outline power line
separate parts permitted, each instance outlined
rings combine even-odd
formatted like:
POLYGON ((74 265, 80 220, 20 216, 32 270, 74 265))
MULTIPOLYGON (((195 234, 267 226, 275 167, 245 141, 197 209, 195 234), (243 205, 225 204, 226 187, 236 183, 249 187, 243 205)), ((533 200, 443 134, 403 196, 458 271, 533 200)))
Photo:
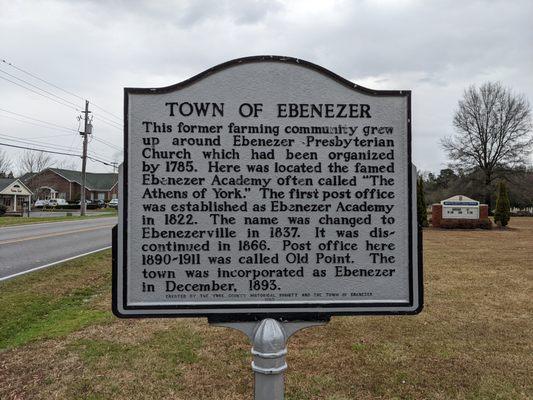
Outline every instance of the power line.
POLYGON ((54 84, 35 75, 3 59, 1 61, 7 65, 23 73, 51 86, 66 93, 79 99, 84 101, 85 99, 73 93, 54 84))
MULTIPOLYGON (((53 130, 58 131, 56 130, 64 131, 68 131, 72 133, 70 129, 59 128, 42 124, 24 120, 14 117, 6 115, 0 115, 0 117, 7 118, 20 122, 36 126, 53 130)), ((51 136, 54 137, 56 136, 51 136)))
POLYGON ((95 107, 99 109, 107 114, 108 114, 114 117, 120 121, 122 124, 122 118, 117 116, 117 115, 112 113, 97 105, 93 102, 91 104, 95 107))
POLYGON ((106 118, 99 114, 98 116, 94 115, 95 119, 98 121, 104 122, 105 123, 119 130, 122 130, 123 127, 119 124, 111 120, 106 118))
POLYGON ((55 102, 62 105, 75 110, 75 111, 79 111, 81 110, 77 108, 65 103, 61 102, 58 100, 44 94, 36 91, 32 89, 13 81, 7 78, 0 76, 0 79, 2 79, 12 83, 16 85, 32 92, 55 102))
POLYGON ((88 158, 90 159, 91 157, 96 158, 101 161, 110 164, 114 164, 114 162, 106 158, 102 158, 100 155, 96 155, 92 152, 88 152, 88 158))
POLYGON ((31 140, 21 139, 20 138, 5 134, 0 134, 0 137, 6 140, 25 144, 42 146, 44 147, 48 147, 54 149, 58 149, 63 150, 72 151, 72 147, 70 147, 48 143, 35 140, 31 140))
MULTIPOLYGON (((41 152, 48 153, 63 155, 77 157, 81 158, 81 155, 69 153, 55 151, 42 149, 33 148, 22 146, 4 143, 0 142, 0 146, 4 146, 22 149, 33 151, 37 151, 41 152)), ((108 166, 115 167, 117 163, 114 163, 106 162, 91 156, 87 156, 87 158, 91 160, 108 166)))
MULTIPOLYGON (((100 154, 93 151, 88 151, 87 154, 91 155, 91 156, 99 158, 101 160, 112 163, 108 157, 107 156, 103 156, 100 154)), ((89 141, 90 144, 94 138, 91 133, 91 138, 89 141)))
POLYGON ((57 95, 56 94, 46 90, 25 80, 20 78, 5 71, 1 69, 0 68, 0 72, 5 74, 22 82, 23 82, 28 85, 42 91, 63 101, 66 103, 72 104, 73 106, 77 107, 77 104, 72 102, 57 95))
POLYGON ((102 122, 109 126, 114 128, 120 131, 122 130, 122 129, 108 122, 103 120, 99 120, 99 122, 102 122))
POLYGON ((77 138, 77 135, 73 136, 73 137, 71 141, 70 148, 71 148, 73 147, 75 142, 77 138))
POLYGON ((115 149, 119 151, 122 151, 123 149, 104 140, 93 136, 93 139, 103 144, 107 145, 107 146, 115 149))
MULTIPOLYGON (((79 99, 84 101, 86 99, 72 92, 62 88, 36 75, 17 66, 12 63, 2 59, 1 61, 5 64, 29 76, 53 87, 79 99)), ((122 122, 122 118, 108 111, 107 110, 91 101, 91 103, 93 106, 110 115, 122 122)))
POLYGON ((87 156, 88 159, 93 161, 101 163, 108 166, 115 167, 117 166, 117 163, 115 162, 106 162, 95 158, 91 156, 87 156))
POLYGON ((15 115, 32 120, 39 122, 57 127, 75 132, 78 132, 78 130, 70 128, 67 127, 39 119, 35 118, 22 114, 14 112, 1 108, 0 107, 0 111, 15 115))
POLYGON ((107 142, 104 140, 95 137, 94 139, 98 142, 99 142, 109 147, 118 151, 123 151, 123 148, 119 146, 112 144, 114 143, 107 142))
MULTIPOLYGON (((71 133, 69 134, 65 134, 48 136, 44 136, 32 137, 28 138, 29 140, 40 139, 44 139, 60 137, 70 136, 73 134, 71 133)), ((71 144, 70 148, 74 147, 71 144)), ((76 137, 76 135, 72 135, 74 136, 75 139, 76 137)))
MULTIPOLYGON (((16 137, 10 135, 4 134, 0 134, 0 138, 13 142, 20 143, 27 145, 33 145, 40 146, 46 148, 57 149, 67 151, 72 151, 72 146, 64 146, 47 143, 34 140, 24 139, 20 139, 16 137)), ((92 152, 89 153, 91 157, 96 158, 102 161, 112 164, 113 163, 101 155, 92 152)))
MULTIPOLYGON (((97 114, 98 118, 105 120, 116 125, 121 128, 122 128, 123 124, 112 120, 107 117, 104 116, 99 113, 97 114)), ((94 116, 96 116, 95 114, 94 116)))
POLYGON ((23 149, 48 153, 64 155, 78 157, 82 158, 81 157, 81 155, 69 153, 60 152, 49 150, 39 149, 22 146, 4 143, 0 142, 0 146, 5 146, 23 149))

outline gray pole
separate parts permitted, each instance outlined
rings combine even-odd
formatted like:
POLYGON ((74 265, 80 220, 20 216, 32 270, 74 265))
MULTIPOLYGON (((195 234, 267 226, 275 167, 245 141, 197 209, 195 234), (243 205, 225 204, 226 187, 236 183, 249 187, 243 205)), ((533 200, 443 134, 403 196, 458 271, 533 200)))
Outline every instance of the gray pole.
POLYGON ((83 143, 82 166, 82 170, 80 200, 80 216, 85 216, 86 212, 86 198, 85 194, 86 178, 87 149, 88 139, 87 134, 88 136, 88 116, 90 112, 89 109, 89 102, 90 101, 86 100, 85 105, 85 111, 83 112, 85 115, 84 122, 83 143))
POLYGON ((264 400, 268 399, 277 400, 282 400, 284 397, 284 372, 287 368, 286 360, 287 348, 287 338, 282 325, 277 321, 273 319, 265 319, 260 322, 255 331, 253 339, 253 346, 251 351, 253 356, 252 369, 255 374, 254 399, 259 400, 264 400))
POLYGON ((284 372, 287 368, 286 360, 287 348, 287 341, 290 336, 299 330, 314 326, 325 325, 329 320, 320 321, 300 322, 280 322, 276 320, 268 318, 258 322, 240 322, 212 323, 212 325, 232 328, 243 332, 252 340, 252 353, 253 357, 252 368, 255 376, 254 395, 254 400, 284 400, 284 372))

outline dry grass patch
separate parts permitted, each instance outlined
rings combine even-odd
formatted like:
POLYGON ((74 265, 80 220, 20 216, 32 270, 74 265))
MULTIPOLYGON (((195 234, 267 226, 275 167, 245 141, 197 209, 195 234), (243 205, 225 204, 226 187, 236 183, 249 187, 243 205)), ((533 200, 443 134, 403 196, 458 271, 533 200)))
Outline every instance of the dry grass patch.
MULTIPOLYGON (((533 218, 512 218, 510 230, 474 231, 445 231, 429 229, 424 233, 425 287, 425 308, 421 315, 409 317, 353 317, 335 318, 325 327, 308 329, 297 334, 290 341, 286 384, 288 400, 328 399, 332 400, 365 399, 532 399, 533 334, 531 291, 533 256, 533 218)), ((61 305, 67 302, 71 315, 62 311, 45 313, 4 337, 4 350, 0 350, 0 399, 139 399, 171 398, 176 399, 252 399, 253 378, 250 368, 250 346, 243 334, 228 329, 209 327, 203 319, 118 320, 110 315, 109 253, 102 253, 97 260, 87 259, 0 285, 0 305, 9 305, 26 314, 34 296, 49 296, 61 305), (99 317, 71 325, 65 330, 53 335, 48 334, 58 317, 62 327, 72 317, 76 322, 80 314, 77 310, 96 312, 99 317), (40 333, 26 341, 28 326, 40 333), (65 300, 79 297, 84 300, 78 302, 65 300)), ((1 311, 11 320, 16 320, 16 313, 1 311)))

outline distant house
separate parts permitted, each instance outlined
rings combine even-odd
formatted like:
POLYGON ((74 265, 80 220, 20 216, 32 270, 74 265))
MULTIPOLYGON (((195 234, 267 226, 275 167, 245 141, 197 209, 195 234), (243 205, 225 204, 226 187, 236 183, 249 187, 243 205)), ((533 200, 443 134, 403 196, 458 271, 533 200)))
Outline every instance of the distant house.
POLYGON ((7 207, 7 212, 22 212, 24 203, 30 204, 31 200, 32 192, 21 180, 13 178, 0 178, 0 203, 7 207))
MULTIPOLYGON (((79 201, 81 197, 81 187, 82 175, 80 171, 52 168, 47 168, 40 172, 36 173, 23 175, 20 179, 33 191, 35 198, 43 200, 61 198, 71 202, 79 201)), ((117 197, 118 183, 118 174, 114 173, 91 173, 87 172, 85 188, 86 194, 86 198, 90 200, 101 200, 108 201, 117 197)))

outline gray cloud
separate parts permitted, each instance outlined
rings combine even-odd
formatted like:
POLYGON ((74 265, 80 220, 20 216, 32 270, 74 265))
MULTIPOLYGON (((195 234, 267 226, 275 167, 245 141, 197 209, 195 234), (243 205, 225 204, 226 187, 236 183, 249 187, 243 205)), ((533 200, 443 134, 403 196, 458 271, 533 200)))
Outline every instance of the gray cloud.
MULTIPOLYGON (((435 171, 444 166, 447 160, 439 147, 439 139, 452 132, 452 114, 465 86, 487 80, 498 80, 533 99, 533 53, 531 49, 533 2, 526 0, 510 1, 394 1, 390 0, 360 1, 203 1, 76 1, 16 2, 0 0, 0 36, 2 40, 2 52, 0 56, 74 92, 95 100, 100 105, 116 114, 122 114, 122 87, 127 86, 165 86, 185 79, 217 64, 238 57, 259 54, 274 54, 294 56, 319 64, 357 83, 378 89, 411 89, 413 93, 413 120, 414 160, 420 168, 435 171)), ((70 126, 77 126, 76 113, 0 80, 0 107, 70 126)), ((0 133, 7 131, 22 137, 38 136, 32 128, 0 116, 0 133)), ((96 112, 95 134, 117 145, 121 143, 121 132, 97 120, 99 116, 96 112)), ((93 151, 112 158, 114 150, 93 141, 93 151)))

